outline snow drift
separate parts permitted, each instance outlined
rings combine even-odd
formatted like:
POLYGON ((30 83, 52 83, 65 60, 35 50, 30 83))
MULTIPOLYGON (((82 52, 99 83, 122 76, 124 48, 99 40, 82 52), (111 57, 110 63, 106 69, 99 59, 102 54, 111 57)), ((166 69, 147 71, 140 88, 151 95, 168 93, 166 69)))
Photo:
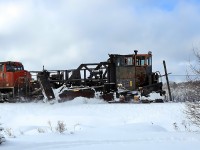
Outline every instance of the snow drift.
POLYGON ((42 103, 18 103, 12 104, 4 103, 0 105, 0 113, 2 125, 5 129, 6 142, 0 145, 1 148, 5 150, 18 149, 22 150, 33 149, 41 150, 68 149, 73 149, 77 150, 90 149, 114 149, 118 150, 125 149, 144 149, 160 149, 164 150, 175 149, 189 150, 187 149, 197 150, 200 146, 200 134, 197 132, 191 132, 192 128, 188 123, 183 112, 184 108, 184 104, 178 103, 148 104, 107 104, 106 102, 95 99, 88 99, 78 98, 72 101, 50 105, 42 103), (57 129, 59 121, 63 122, 65 129, 61 134, 57 129))

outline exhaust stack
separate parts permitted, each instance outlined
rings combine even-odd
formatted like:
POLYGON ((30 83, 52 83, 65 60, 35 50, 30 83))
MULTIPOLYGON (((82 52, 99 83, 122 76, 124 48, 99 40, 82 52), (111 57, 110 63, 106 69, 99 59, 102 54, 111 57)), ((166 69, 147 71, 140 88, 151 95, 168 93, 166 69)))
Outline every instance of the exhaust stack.
POLYGON ((136 56, 138 52, 138 50, 134 50, 135 54, 136 56))

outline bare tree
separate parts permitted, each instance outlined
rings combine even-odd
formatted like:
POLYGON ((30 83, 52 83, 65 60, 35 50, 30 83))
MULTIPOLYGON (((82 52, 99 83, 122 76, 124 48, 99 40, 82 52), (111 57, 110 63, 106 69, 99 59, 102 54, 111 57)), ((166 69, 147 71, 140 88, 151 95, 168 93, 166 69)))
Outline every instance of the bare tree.
POLYGON ((190 85, 190 89, 185 96, 186 101, 189 101, 186 104, 186 108, 185 112, 190 122, 198 127, 200 127, 200 77, 200 52, 196 51, 198 50, 193 49, 195 57, 196 57, 196 61, 195 65, 190 63, 190 68, 191 72, 194 76, 190 77, 192 76, 188 75, 188 81, 190 85))
POLYGON ((193 48, 193 52, 196 59, 190 60, 189 70, 188 68, 187 73, 188 86, 186 87, 188 87, 185 92, 185 101, 195 102, 200 101, 200 53, 197 48, 193 48))
POLYGON ((191 123, 197 126, 198 127, 200 127, 200 102, 189 102, 186 104, 186 108, 185 112, 187 116, 187 117, 191 123))
POLYGON ((188 81, 192 82, 197 81, 199 81, 200 79, 200 51, 199 53, 198 49, 193 48, 193 52, 196 59, 192 61, 190 59, 190 63, 189 70, 187 72, 188 76, 187 77, 188 81), (195 76, 191 76, 190 74, 191 73, 195 76))

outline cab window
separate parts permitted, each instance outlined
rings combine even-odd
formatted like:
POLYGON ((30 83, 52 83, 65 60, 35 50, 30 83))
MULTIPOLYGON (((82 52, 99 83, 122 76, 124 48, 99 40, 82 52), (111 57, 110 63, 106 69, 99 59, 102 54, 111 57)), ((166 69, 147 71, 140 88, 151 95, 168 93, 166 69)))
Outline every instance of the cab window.
POLYGON ((150 58, 147 58, 147 65, 152 65, 152 57, 148 57, 150 58))
POLYGON ((3 72, 4 70, 4 65, 2 64, 0 64, 0 72, 3 72))
POLYGON ((17 71, 24 70, 23 66, 19 66, 11 65, 7 64, 6 67, 6 71, 11 72, 17 71))
POLYGON ((6 71, 9 72, 13 72, 14 71, 14 67, 11 65, 7 64, 6 67, 6 71))
POLYGON ((136 65, 139 66, 144 66, 146 63, 145 57, 143 56, 137 56, 136 59, 136 65))
POLYGON ((126 57, 125 60, 125 65, 133 65, 133 58, 131 57, 126 57))

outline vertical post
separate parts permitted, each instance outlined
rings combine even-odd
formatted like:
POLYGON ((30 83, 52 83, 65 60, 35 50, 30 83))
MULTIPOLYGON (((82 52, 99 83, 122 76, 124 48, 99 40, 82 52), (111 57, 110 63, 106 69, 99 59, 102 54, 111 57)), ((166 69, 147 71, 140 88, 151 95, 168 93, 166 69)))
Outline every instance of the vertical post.
POLYGON ((86 69, 84 69, 84 84, 86 87, 86 69))
POLYGON ((65 79, 63 80, 67 81, 69 77, 68 74, 68 70, 65 70, 65 79))
POLYGON ((169 96, 170 101, 172 101, 171 90, 170 89, 168 75, 165 61, 164 59, 163 62, 165 74, 167 85, 169 96))
MULTIPOLYGON (((134 77, 135 75, 134 80, 135 80, 134 87, 132 88, 136 89, 136 82, 137 78, 136 75, 137 67, 136 69, 137 65, 137 56, 138 50, 134 50, 135 55, 134 56, 134 63, 135 73, 134 77)), ((137 88, 138 88, 138 87, 137 86, 137 88)))
POLYGON ((15 98, 15 91, 14 86, 12 90, 13 92, 13 98, 15 98))

